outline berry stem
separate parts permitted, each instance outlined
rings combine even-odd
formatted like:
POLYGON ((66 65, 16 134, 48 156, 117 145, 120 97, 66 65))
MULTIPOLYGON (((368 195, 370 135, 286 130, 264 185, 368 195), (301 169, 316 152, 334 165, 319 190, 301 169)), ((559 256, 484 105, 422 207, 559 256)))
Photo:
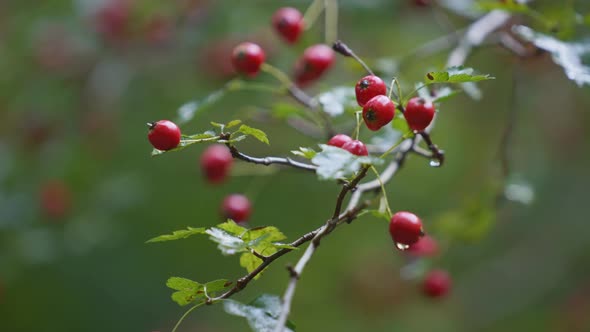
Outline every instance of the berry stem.
POLYGON ((334 42, 332 47, 334 51, 342 55, 347 57, 351 57, 361 65, 369 75, 375 75, 374 73, 366 63, 351 49, 343 42, 340 40, 336 40, 338 41, 334 42))
POLYGON ((373 166, 371 166, 371 169, 376 176, 377 181, 378 180, 381 187, 382 194, 385 202, 385 206, 388 218, 392 218, 392 213, 387 196, 385 188, 384 182, 381 180, 380 175, 376 168, 373 166))
POLYGON ((204 302, 202 302, 195 305, 186 311, 181 317, 176 324, 172 330, 172 332, 176 332, 177 330, 177 329, 186 317, 193 311, 204 304, 206 303, 204 302))
POLYGON ((305 26, 305 30, 309 30, 315 23, 324 9, 324 1, 322 0, 314 0, 306 10, 304 14, 303 19, 305 26))
POLYGON ((359 138, 361 122, 360 118, 361 118, 362 111, 357 111, 356 113, 355 111, 356 123, 357 121, 356 125, 354 137, 355 140, 358 140, 359 138))
POLYGON ((267 63, 263 63, 260 68, 262 71, 274 77, 280 82, 282 83, 284 87, 288 88, 292 86, 294 86, 294 84, 286 74, 281 70, 267 63))

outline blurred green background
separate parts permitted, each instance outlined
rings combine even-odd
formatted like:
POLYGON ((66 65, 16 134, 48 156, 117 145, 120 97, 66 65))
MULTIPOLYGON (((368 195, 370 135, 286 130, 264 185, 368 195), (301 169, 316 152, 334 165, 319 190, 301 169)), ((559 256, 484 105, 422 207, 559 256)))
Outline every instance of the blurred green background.
MULTIPOLYGON (((209 186, 201 177, 198 162, 203 145, 151 159, 145 122, 168 118, 174 120, 180 105, 203 98, 233 77, 227 56, 237 41, 254 40, 266 47, 269 62, 290 72, 293 61, 306 47, 323 39, 321 20, 296 46, 285 46, 269 27, 270 15, 283 4, 305 9, 310 1, 203 1, 195 0, 114 2, 125 8, 104 13, 110 2, 94 0, 0 1, 0 319, 0 331, 169 331, 184 310, 172 302, 164 281, 171 276, 180 276, 203 282, 220 278, 235 279, 243 274, 236 257, 223 257, 206 237, 160 244, 143 244, 149 238, 189 226, 212 226, 219 222, 218 207, 225 194, 235 192, 246 193, 254 202, 251 226, 276 225, 291 239, 319 226, 330 216, 338 188, 333 182, 320 182, 309 174, 286 168, 274 173, 237 162, 231 180, 220 186, 209 186)), ((448 154, 443 168, 430 168, 427 160, 412 155, 387 190, 393 210, 411 210, 422 217, 430 234, 438 239, 443 249, 439 257, 409 265, 406 256, 393 248, 385 222, 367 215, 326 238, 298 285, 291 318, 302 331, 590 331, 590 232, 588 194, 590 183, 590 97, 589 90, 571 82, 546 54, 520 60, 504 49, 493 45, 476 50, 466 64, 498 79, 480 84, 485 97, 477 102, 462 94, 442 106, 433 138, 448 154), (498 182, 502 183, 498 146, 512 109, 515 113, 509 149, 511 171, 508 182, 521 193, 516 200, 495 200, 498 182), (453 277, 453 290, 448 297, 434 302, 420 293, 421 274, 430 267, 447 269, 453 277)), ((470 23, 466 18, 449 10, 414 7, 409 0, 340 1, 339 36, 389 80, 387 66, 426 42, 470 23)), ((186 134, 210 130, 209 121, 223 122, 236 118, 268 132, 271 147, 247 140, 239 148, 252 155, 288 155, 288 151, 322 142, 305 136, 267 114, 275 103, 291 101, 259 92, 232 93, 181 127, 186 134)), ((248 331, 246 320, 224 314, 221 305, 199 309, 182 324, 180 331, 248 331)), ((282 294, 288 278, 284 266, 297 260, 298 253, 284 257, 234 299, 247 302, 260 293, 282 294)), ((408 92, 430 70, 444 67, 448 50, 423 59, 407 61, 396 71, 408 92)), ((326 79, 310 88, 310 94, 338 85, 352 86, 364 72, 349 59, 340 58, 326 79)), ((545 13, 559 15, 574 8, 581 13, 590 12, 587 1, 536 2, 545 13)), ((572 38, 589 37, 587 28, 568 32, 572 38)), ((255 80, 273 82, 262 74, 255 80)))

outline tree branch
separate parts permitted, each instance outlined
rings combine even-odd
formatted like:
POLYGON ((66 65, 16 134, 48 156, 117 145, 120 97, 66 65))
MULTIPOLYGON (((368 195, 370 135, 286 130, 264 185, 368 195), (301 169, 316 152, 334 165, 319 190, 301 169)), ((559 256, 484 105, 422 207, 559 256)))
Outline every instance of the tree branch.
POLYGON ((228 143, 227 145, 233 157, 250 163, 265 165, 278 164, 285 165, 304 170, 309 171, 315 172, 317 166, 296 161, 289 158, 272 157, 268 157, 258 158, 250 156, 238 151, 236 147, 228 143))

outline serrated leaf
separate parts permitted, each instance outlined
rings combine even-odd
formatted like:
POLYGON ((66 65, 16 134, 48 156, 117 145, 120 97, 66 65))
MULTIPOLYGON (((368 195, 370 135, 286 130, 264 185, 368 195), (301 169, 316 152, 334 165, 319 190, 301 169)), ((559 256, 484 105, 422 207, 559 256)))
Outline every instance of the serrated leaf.
MULTIPOLYGON (((263 294, 247 305, 237 301, 228 299, 223 302, 224 310, 229 314, 246 318, 250 327, 256 332, 273 332, 276 327, 277 321, 282 309, 281 299, 276 295, 263 294)), ((293 323, 288 321, 284 330, 286 332, 295 332, 295 327, 293 323)))
POLYGON ((266 134, 262 131, 262 130, 250 127, 246 125, 241 125, 238 131, 243 133, 254 137, 260 141, 268 145, 270 144, 266 134))
POLYGON ((219 228, 213 227, 214 228, 207 229, 205 233, 209 235, 212 241, 218 243, 218 249, 225 255, 232 255, 241 252, 245 251, 247 246, 245 242, 239 237, 226 231, 219 228))
POLYGON ((184 306, 200 299, 204 299, 208 296, 211 297, 230 286, 232 283, 225 279, 221 279, 202 284, 185 278, 177 277, 171 277, 166 281, 166 286, 177 291, 172 294, 171 298, 177 303, 182 306, 184 306))
POLYGON ((323 108, 324 112, 328 114, 333 117, 339 116, 345 112, 345 110, 358 108, 358 103, 357 105, 354 89, 352 89, 348 86, 337 86, 330 90, 322 93, 318 97, 318 99, 323 108))
POLYGON ((551 53, 553 62, 562 67, 568 79, 573 80, 579 86, 590 85, 590 65, 584 62, 584 57, 588 57, 590 53, 590 38, 581 42, 564 42, 553 37, 544 34, 538 33, 528 27, 522 26, 516 26, 512 28, 516 34, 529 41, 539 48, 551 53))
POLYGON ((311 159, 315 156, 317 152, 311 148, 304 147, 300 147, 299 150, 292 150, 291 153, 293 153, 295 155, 300 156, 307 159, 311 159))
POLYGON ((326 180, 340 179, 350 176, 360 170, 361 166, 364 164, 378 165, 384 161, 380 159, 368 156, 364 156, 360 157, 352 154, 345 150, 337 147, 320 144, 322 151, 317 153, 312 159, 311 162, 319 167, 315 170, 320 180, 326 180))
POLYGON ((172 234, 162 235, 159 236, 151 239, 146 242, 147 243, 162 242, 175 240, 184 239, 190 236, 198 234, 204 234, 206 230, 205 228, 197 228, 189 227, 185 230, 181 230, 175 231, 172 234))
MULTIPOLYGON (((246 269, 247 272, 250 273, 256 269, 262 262, 262 260, 254 255, 254 254, 247 252, 249 253, 243 253, 240 257, 240 266, 246 269)), ((261 275, 262 274, 258 274, 254 279, 258 279, 261 275)))
POLYGON ((229 218, 227 221, 221 224, 218 224, 216 227, 221 229, 229 233, 237 236, 241 236, 246 233, 247 229, 239 225, 229 218))
POLYGON ((439 83, 458 83, 477 82, 487 80, 496 79, 490 75, 484 74, 474 74, 474 70, 471 68, 459 66, 460 67, 451 67, 444 71, 438 71, 429 72, 426 76, 426 84, 439 83))
POLYGON ((226 128, 228 128, 228 129, 238 125, 242 123, 242 121, 238 119, 230 121, 226 124, 226 128))

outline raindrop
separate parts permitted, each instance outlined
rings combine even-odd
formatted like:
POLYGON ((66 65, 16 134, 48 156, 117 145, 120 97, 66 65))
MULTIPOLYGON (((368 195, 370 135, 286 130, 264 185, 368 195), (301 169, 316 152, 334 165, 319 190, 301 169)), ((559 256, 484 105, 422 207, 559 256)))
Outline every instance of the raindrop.
POLYGON ((396 242, 395 244, 396 248, 402 251, 408 250, 407 249, 411 246, 400 243, 396 242))
POLYGON ((440 160, 436 159, 431 159, 429 165, 432 167, 440 167, 441 165, 441 164, 440 160))

